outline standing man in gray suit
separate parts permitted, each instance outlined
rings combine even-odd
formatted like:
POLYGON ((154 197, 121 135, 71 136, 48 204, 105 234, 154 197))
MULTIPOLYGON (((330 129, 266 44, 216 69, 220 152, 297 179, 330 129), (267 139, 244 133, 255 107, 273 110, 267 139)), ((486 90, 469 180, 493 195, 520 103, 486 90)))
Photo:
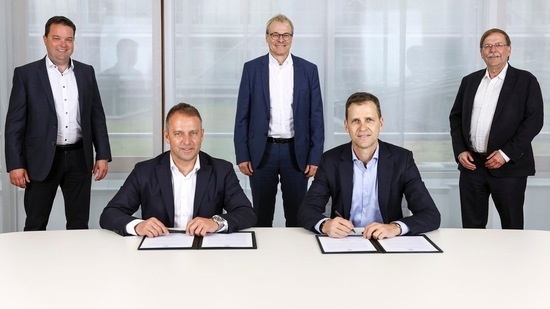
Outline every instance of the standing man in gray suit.
POLYGON ((88 229, 92 173, 97 181, 101 180, 106 176, 111 155, 105 117, 93 67, 71 59, 74 48, 76 27, 71 20, 63 16, 54 16, 47 21, 43 38, 47 51, 45 58, 14 69, 13 83, 6 120, 5 135, 6 166, 12 184, 25 190, 24 201, 26 216, 24 231, 46 230, 57 189, 61 187, 65 203, 66 229, 88 229))

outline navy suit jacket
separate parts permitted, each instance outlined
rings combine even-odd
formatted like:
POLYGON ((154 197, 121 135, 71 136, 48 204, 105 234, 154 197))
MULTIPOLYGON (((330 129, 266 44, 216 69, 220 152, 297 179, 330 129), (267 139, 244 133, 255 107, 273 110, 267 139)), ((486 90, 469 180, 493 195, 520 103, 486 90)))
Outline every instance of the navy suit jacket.
MULTIPOLYGON (((521 177, 535 174, 535 165, 533 151, 531 143, 534 138, 542 128, 544 119, 543 112, 543 102, 541 90, 537 79, 530 72, 517 69, 509 65, 496 108, 490 131, 487 149, 488 154, 500 148, 511 160, 498 169, 488 169, 490 173, 497 177, 521 177)), ((455 159, 458 163, 458 155, 465 151, 473 152, 470 141, 471 120, 474 100, 477 90, 486 70, 482 69, 463 78, 450 114, 450 129, 455 159)), ((459 170, 464 169, 459 163, 459 170)))
MULTIPOLYGON (((45 58, 14 69, 13 84, 6 120, 5 131, 5 143, 6 165, 7 171, 19 168, 25 168, 32 180, 43 181, 50 172, 55 155, 58 126, 54 100, 48 76, 45 58)), ((106 160, 111 161, 111 153, 105 117, 93 67, 73 60, 74 72, 78 89, 79 104, 83 146, 87 169, 91 174, 94 163, 93 148, 95 146, 96 160, 106 160)))
MULTIPOLYGON (((262 159, 266 146, 268 134, 270 117, 269 60, 268 54, 245 63, 239 90, 234 133, 234 141, 237 163, 251 161, 254 168, 258 167, 262 159)), ((306 164, 318 165, 323 151, 324 137, 324 125, 322 101, 317 66, 301 58, 291 55, 293 60, 294 78, 293 101, 292 105, 294 125, 294 144, 297 163, 301 170, 305 170, 306 164)))
MULTIPOLYGON (((166 227, 174 227, 174 197, 170 164, 170 150, 157 157, 137 164, 117 193, 104 209, 100 217, 100 227, 111 230, 126 237, 126 225, 136 218, 132 215, 141 207, 142 219, 154 217, 161 221, 166 227)), ((253 226, 256 222, 256 216, 249 200, 240 186, 232 164, 224 160, 214 158, 203 152, 199 153, 200 167, 197 176, 194 203, 193 218, 198 217, 209 218, 217 214, 225 218, 228 223, 228 232, 232 232, 253 226), (228 213, 221 214, 224 208, 228 213)))
MULTIPOLYGON (((379 208, 385 224, 399 220, 408 226, 411 235, 427 232, 439 228, 440 224, 440 214, 423 181, 413 158, 412 152, 403 148, 387 143, 379 141, 379 158, 377 171, 379 208), (402 204, 403 194, 406 198, 408 209, 412 212, 413 216, 403 217, 402 204)), ((335 217, 335 209, 346 219, 350 220, 353 186, 353 172, 352 149, 351 142, 334 148, 324 153, 317 171, 315 178, 304 199, 298 213, 298 220, 300 225, 316 233, 315 226, 319 221, 325 218, 323 214, 330 197, 332 200, 331 217, 335 217)))

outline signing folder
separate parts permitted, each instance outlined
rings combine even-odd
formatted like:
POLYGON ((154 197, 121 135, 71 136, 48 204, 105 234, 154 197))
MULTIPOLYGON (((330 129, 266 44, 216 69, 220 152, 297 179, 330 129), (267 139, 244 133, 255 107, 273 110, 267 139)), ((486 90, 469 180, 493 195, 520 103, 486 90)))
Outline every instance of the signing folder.
POLYGON ((152 238, 144 236, 141 241, 138 250, 150 250, 173 249, 257 249, 255 235, 254 231, 235 232, 230 234, 222 233, 216 233, 208 234, 204 237, 200 236, 190 236, 184 233, 186 231, 176 230, 170 230, 169 234, 152 238))
POLYGON ((363 235, 352 235, 342 238, 332 238, 327 235, 316 235, 317 241, 323 254, 342 253, 442 253, 443 251, 425 235, 409 236, 402 236, 386 239, 377 240, 364 238, 363 235))

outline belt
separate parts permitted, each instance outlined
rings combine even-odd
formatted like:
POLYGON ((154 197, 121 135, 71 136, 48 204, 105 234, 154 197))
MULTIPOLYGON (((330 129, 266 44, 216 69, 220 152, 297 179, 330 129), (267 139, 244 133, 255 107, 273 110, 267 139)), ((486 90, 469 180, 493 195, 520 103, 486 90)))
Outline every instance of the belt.
POLYGON ((62 152, 65 151, 71 151, 80 149, 83 147, 83 143, 82 140, 79 140, 79 141, 73 144, 60 145, 56 145, 56 151, 62 152))
POLYGON ((267 140, 268 142, 273 143, 288 143, 293 142, 294 138, 278 138, 268 137, 267 140))
POLYGON ((487 155, 489 154, 485 153, 472 152, 473 155, 478 157, 484 160, 489 156, 487 155))

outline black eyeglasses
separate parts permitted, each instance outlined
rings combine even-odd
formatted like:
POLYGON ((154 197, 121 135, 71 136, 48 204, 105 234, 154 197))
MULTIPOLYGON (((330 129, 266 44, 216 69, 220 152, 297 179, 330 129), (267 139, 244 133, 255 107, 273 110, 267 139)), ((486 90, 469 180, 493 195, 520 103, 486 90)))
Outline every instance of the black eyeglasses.
POLYGON ((278 40, 282 37, 284 41, 288 41, 292 38, 293 34, 289 33, 280 34, 275 32, 269 34, 272 40, 278 40))

